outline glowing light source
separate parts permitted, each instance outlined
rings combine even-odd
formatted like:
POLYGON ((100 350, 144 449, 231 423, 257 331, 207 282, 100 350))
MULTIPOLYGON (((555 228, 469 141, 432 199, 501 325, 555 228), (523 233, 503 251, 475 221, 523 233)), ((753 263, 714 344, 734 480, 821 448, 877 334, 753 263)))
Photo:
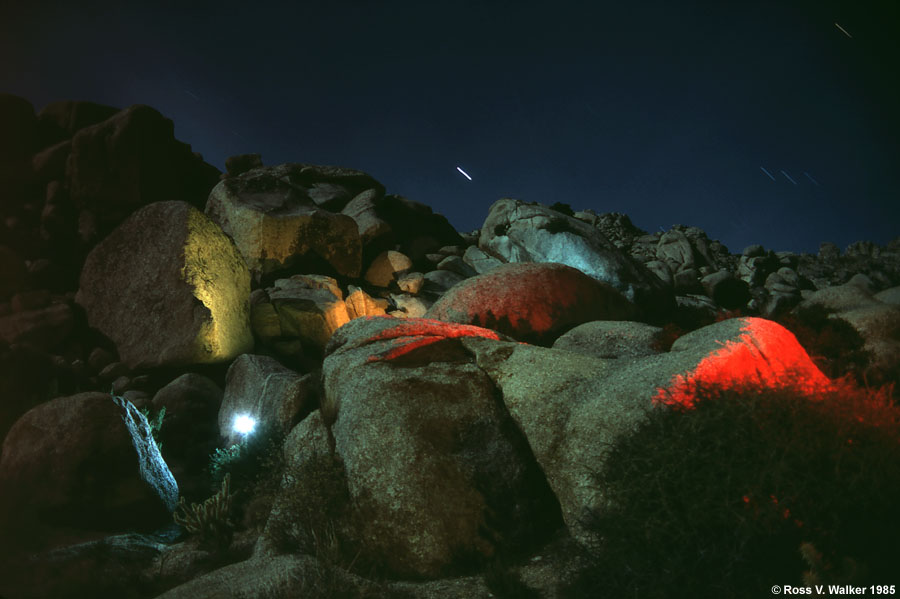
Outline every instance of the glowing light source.
POLYGON ((253 431, 256 425, 256 420, 252 417, 246 414, 238 414, 234 420, 233 429, 237 432, 243 435, 248 435, 253 431))

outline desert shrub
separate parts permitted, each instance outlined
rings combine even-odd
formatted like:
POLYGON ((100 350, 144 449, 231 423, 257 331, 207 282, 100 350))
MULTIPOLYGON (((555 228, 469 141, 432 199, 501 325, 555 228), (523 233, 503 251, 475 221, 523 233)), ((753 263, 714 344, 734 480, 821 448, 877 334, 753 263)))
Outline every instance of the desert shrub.
POLYGON ((655 338, 653 339, 652 346, 655 351, 666 352, 670 351, 672 346, 676 340, 687 332, 681 327, 674 323, 666 323, 660 332, 656 334, 655 338))
POLYGON ((266 518, 274 496, 279 487, 283 466, 281 447, 284 435, 272 429, 262 426, 238 443, 224 449, 216 449, 211 455, 208 469, 213 489, 218 488, 226 476, 230 476, 234 508, 234 518, 244 529, 262 525, 266 518))
POLYGON ((282 490, 278 495, 267 529, 274 548, 278 553, 303 553, 315 556, 323 563, 351 568, 357 557, 349 547, 353 544, 347 529, 341 525, 350 521, 351 509, 351 500, 342 464, 329 454, 317 454, 299 465, 286 471, 282 490))
POLYGON ((592 533, 594 565, 563 590, 566 597, 758 597, 768 595, 771 584, 801 584, 805 572, 813 571, 799 549, 809 543, 822 555, 817 569, 835 573, 849 563, 857 584, 877 584, 897 578, 896 543, 900 530, 896 500, 900 492, 900 415, 884 394, 868 393, 846 384, 812 399, 789 387, 732 389, 698 388, 696 408, 655 409, 633 434, 609 449, 608 460, 594 481, 603 498, 603 507, 585 515, 584 524, 592 533))
POLYGON ((184 497, 180 497, 173 513, 173 519, 175 523, 185 528, 189 533, 198 537, 201 547, 216 551, 227 549, 231 542, 235 526, 231 518, 233 496, 230 492, 230 475, 226 474, 222 482, 221 488, 216 494, 199 504, 193 502, 189 507, 184 497))
POLYGON ((164 405, 160 410, 153 414, 151 414, 149 408, 142 408, 140 411, 143 416, 147 419, 151 432, 152 437, 156 443, 159 450, 162 451, 162 444, 159 439, 159 434, 162 428, 163 421, 166 413, 166 409, 164 405))
POLYGON ((272 429, 262 426, 254 432, 248 435, 239 443, 224 449, 218 448, 210 456, 209 472, 211 476, 214 487, 218 487, 227 474, 231 474, 232 480, 236 488, 241 488, 254 485, 281 465, 281 444, 283 440, 283 435, 275 433, 272 429))
POLYGON ((559 212, 568 216, 574 216, 574 210, 568 203, 556 202, 550 206, 550 209, 559 212))
POLYGON ((800 308, 792 313, 781 316, 776 321, 792 332, 822 372, 831 378, 840 378, 848 374, 852 375, 857 384, 863 384, 863 374, 872 357, 863 347, 865 341, 853 326, 845 320, 833 316, 834 311, 815 304, 808 307, 800 308))

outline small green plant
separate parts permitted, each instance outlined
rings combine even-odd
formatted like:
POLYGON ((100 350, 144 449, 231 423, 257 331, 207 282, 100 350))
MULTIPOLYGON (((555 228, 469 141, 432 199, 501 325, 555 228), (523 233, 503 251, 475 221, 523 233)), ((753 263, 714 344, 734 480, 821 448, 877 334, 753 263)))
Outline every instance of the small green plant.
POLYGON ((230 473, 237 488, 245 489, 255 485, 264 477, 280 467, 281 455, 281 444, 283 440, 283 435, 277 434, 269 428, 261 425, 257 430, 243 438, 241 442, 224 449, 216 449, 210 456, 209 472, 212 478, 213 485, 218 485, 226 474, 230 473))
POLYGON ((230 474, 225 474, 221 488, 216 494, 199 504, 192 503, 189 507, 184 497, 180 497, 173 515, 173 520, 192 534, 198 536, 202 547, 214 550, 225 550, 230 544, 232 539, 235 526, 230 517, 233 497, 230 490, 230 474))
POLYGON ((242 444, 235 444, 225 449, 217 448, 210 457, 210 462, 209 471, 215 481, 221 481, 238 462, 241 459, 242 455, 246 456, 247 451, 243 448, 246 447, 242 444))
POLYGON ((139 411, 147 420, 150 427, 152 437, 156 443, 159 450, 162 451, 162 444, 159 439, 159 434, 161 430, 166 411, 165 405, 159 411, 152 415, 151 414, 149 408, 143 408, 139 411))

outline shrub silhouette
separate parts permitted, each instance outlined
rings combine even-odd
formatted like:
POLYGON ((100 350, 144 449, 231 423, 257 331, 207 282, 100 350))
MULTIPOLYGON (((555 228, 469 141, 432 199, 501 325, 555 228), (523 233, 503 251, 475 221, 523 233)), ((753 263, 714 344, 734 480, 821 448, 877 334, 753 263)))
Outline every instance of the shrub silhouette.
POLYGON ((791 331, 823 373, 832 378, 840 378, 851 373, 858 384, 862 384, 864 371, 871 359, 870 353, 863 349, 865 341, 852 325, 844 319, 833 316, 834 311, 815 304, 808 307, 799 308, 793 312, 782 316, 775 321, 791 331))
POLYGON ((809 568, 800 551, 801 544, 813 544, 827 564, 855 563, 861 586, 896 579, 896 543, 900 530, 896 499, 900 494, 900 414, 883 393, 864 392, 842 380, 836 390, 810 398, 784 384, 776 388, 698 388, 696 409, 655 409, 633 435, 611 448, 606 468, 595 474, 595 483, 603 498, 603 508, 585 515, 583 522, 592 533, 593 567, 562 589, 565 597, 758 597, 768 595, 771 584, 799 584, 809 568))
POLYGON ((284 467, 281 446, 284 435, 269 427, 263 425, 239 443, 224 449, 217 449, 211 455, 208 469, 213 490, 216 491, 226 477, 230 477, 230 481, 234 520, 238 525, 238 530, 262 526, 267 516, 274 494, 280 486, 281 475, 284 467))
POLYGON ((261 477, 280 467, 280 449, 284 435, 279 434, 262 424, 257 430, 250 434, 239 443, 224 449, 217 449, 210 456, 209 472, 211 476, 213 487, 217 488, 227 474, 231 474, 235 488, 241 488, 259 483, 261 477))
POLYGON ((216 494, 199 504, 193 502, 189 507, 184 497, 180 497, 173 515, 174 522, 185 528, 190 533, 199 537, 201 546, 216 551, 224 550, 229 546, 233 538, 234 524, 231 518, 232 496, 230 492, 230 475, 226 474, 222 482, 221 488, 216 494))
POLYGON ((556 202, 550 206, 550 209, 559 212, 568 216, 574 216, 574 210, 568 203, 556 202))

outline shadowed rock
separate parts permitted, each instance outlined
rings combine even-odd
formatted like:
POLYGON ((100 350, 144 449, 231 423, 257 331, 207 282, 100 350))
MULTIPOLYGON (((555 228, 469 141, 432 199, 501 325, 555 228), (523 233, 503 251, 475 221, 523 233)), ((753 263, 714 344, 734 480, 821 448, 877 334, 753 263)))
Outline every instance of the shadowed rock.
POLYGON ((148 204, 161 201, 183 201, 201 209, 210 191, 218 180, 218 170, 205 163, 191 152, 190 146, 174 139, 174 123, 149 106, 134 105, 99 123, 81 129, 75 133, 66 169, 67 183, 72 202, 79 210, 89 212, 96 221, 98 240, 102 238, 134 211, 148 204))
POLYGON ((94 537, 103 532, 152 529, 168 521, 177 497, 177 487, 150 435, 146 419, 130 404, 103 393, 85 393, 50 401, 30 410, 13 425, 4 441, 0 468, 1 540, 17 544, 17 550, 94 537))
POLYGON ((436 577, 458 567, 460 557, 482 562, 503 547, 519 549, 544 537, 559 524, 559 512, 527 445, 496 400, 495 387, 464 350, 460 340, 471 335, 499 336, 485 329, 421 319, 366 318, 354 320, 341 328, 329 344, 324 367, 325 407, 338 455, 342 458, 353 503, 363 512, 363 553, 402 576, 436 577))

